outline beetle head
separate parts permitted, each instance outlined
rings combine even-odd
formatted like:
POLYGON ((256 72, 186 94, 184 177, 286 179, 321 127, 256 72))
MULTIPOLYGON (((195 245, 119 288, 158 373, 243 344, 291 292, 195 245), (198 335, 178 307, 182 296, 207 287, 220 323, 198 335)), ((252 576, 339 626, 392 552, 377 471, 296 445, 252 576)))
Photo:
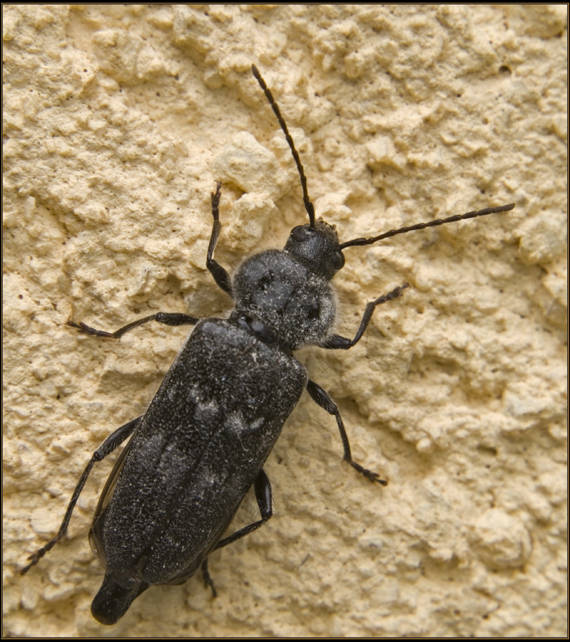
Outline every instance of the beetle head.
POLYGON ((322 276, 329 280, 344 266, 345 260, 341 250, 335 228, 320 219, 313 226, 309 224, 298 226, 292 229, 284 250, 308 267, 314 273, 322 276))

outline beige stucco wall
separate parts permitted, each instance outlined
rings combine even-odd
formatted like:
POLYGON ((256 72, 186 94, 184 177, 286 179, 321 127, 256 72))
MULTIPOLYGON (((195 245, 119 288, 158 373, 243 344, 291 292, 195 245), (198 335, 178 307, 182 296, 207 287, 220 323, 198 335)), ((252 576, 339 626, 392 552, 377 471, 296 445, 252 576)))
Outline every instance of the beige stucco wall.
MULTIPOLYGON (((566 6, 411 6, 4 6, 4 633, 10 635, 306 635, 329 636, 362 635, 562 635, 566 633, 566 46, 566 6), (79 502, 68 537, 23 579, 17 573, 28 555, 55 533, 74 485, 91 452, 116 427, 143 412, 188 330, 146 325, 115 342, 80 336, 64 323, 71 317, 109 330, 159 309, 207 316, 225 313, 230 303, 204 268, 210 228, 209 195, 217 179, 224 180, 218 260, 229 267, 259 248, 282 247, 292 226, 305 222, 297 176, 285 142, 248 67, 256 62, 278 99, 300 151, 318 213, 336 225, 343 240, 435 217, 515 201, 517 209, 507 214, 398 237, 373 247, 347 249, 345 269, 335 278, 340 304, 338 331, 352 336, 366 302, 406 281, 412 285, 401 299, 380 307, 360 345, 345 353, 306 348, 298 356, 340 405, 356 459, 391 479, 387 489, 372 485, 340 461, 341 447, 334 420, 304 395, 265 467, 273 485, 275 517, 257 533, 211 556, 210 567, 220 596, 213 601, 198 575, 184 585, 149 589, 112 630, 93 621, 88 610, 103 573, 86 540, 92 512, 111 463, 101 463, 79 502)), ((240 524, 256 518, 255 500, 249 496, 237 519, 240 524)))

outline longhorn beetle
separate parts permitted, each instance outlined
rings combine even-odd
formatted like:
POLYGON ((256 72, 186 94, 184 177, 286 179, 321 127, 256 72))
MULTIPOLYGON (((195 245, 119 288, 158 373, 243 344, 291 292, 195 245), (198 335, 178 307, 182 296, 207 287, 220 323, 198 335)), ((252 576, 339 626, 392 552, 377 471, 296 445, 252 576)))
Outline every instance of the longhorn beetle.
POLYGON ((103 582, 91 605, 92 615, 103 624, 114 624, 126 611, 134 599, 152 585, 184 583, 200 566, 206 585, 217 595, 207 567, 209 554, 254 531, 272 516, 272 490, 263 466, 285 422, 305 388, 314 401, 335 418, 342 442, 345 461, 370 481, 385 485, 386 481, 354 460, 340 411, 326 391, 308 377, 306 370, 292 355, 301 345, 314 344, 326 349, 349 349, 361 339, 377 306, 400 296, 408 284, 404 283, 367 304, 353 339, 331 333, 335 318, 335 299, 329 280, 345 265, 344 250, 350 247, 369 245, 398 234, 511 210, 515 204, 493 207, 387 231, 378 235, 339 242, 335 228, 315 216, 301 160, 277 104, 255 65, 251 69, 276 117, 292 153, 300 179, 304 205, 310 222, 293 228, 283 250, 268 250, 249 257, 240 266, 232 277, 213 257, 221 227, 219 219, 220 182, 211 196, 213 223, 205 264, 219 287, 232 297, 235 306, 228 317, 199 319, 185 314, 159 312, 130 323, 111 333, 69 320, 67 324, 87 334, 116 339, 136 327, 153 320, 171 326, 196 325, 145 413, 115 430, 93 454, 75 488, 57 535, 32 555, 21 573, 27 573, 66 533, 72 512, 93 466, 131 437, 118 459, 101 494, 90 531, 90 541, 106 568, 103 582), (253 486, 260 513, 260 519, 222 538, 247 491, 253 486))

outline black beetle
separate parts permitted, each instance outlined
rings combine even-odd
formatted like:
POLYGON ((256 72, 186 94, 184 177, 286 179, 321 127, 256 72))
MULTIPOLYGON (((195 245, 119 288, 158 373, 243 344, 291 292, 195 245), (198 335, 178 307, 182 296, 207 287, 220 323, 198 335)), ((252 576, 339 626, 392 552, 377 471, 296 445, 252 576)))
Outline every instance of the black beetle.
POLYGON ((344 460, 371 481, 386 484, 377 474, 354 462, 340 412, 328 394, 307 376, 306 370, 291 354, 302 345, 313 344, 329 349, 349 349, 361 339, 376 306, 401 295, 407 283, 368 303, 353 339, 330 333, 335 321, 335 297, 329 281, 344 264, 343 250, 351 246, 366 245, 402 233, 513 209, 513 203, 392 230, 374 237, 358 238, 340 244, 335 229, 321 219, 316 220, 301 161, 278 107, 255 65, 251 70, 263 90, 286 137, 298 170, 309 223, 292 229, 284 250, 270 250, 253 255, 242 263, 233 277, 212 257, 221 228, 219 220, 220 182, 211 197, 213 222, 206 263, 218 286, 233 298, 235 306, 229 317, 202 319, 179 313, 157 313, 133 322, 112 333, 69 321, 70 325, 88 334, 116 338, 133 328, 152 320, 169 325, 197 324, 165 378, 145 414, 120 427, 95 451, 76 487, 57 535, 30 557, 23 574, 65 535, 75 505, 93 465, 133 435, 120 455, 100 497, 89 536, 106 569, 103 583, 92 603, 92 615, 103 624, 114 624, 126 611, 133 600, 151 585, 184 583, 201 566, 205 582, 216 592, 207 568, 208 554, 255 530, 272 516, 271 486, 262 466, 305 387, 313 399, 336 419, 344 450, 344 460), (253 485, 261 518, 226 537, 222 537, 244 497, 253 485))

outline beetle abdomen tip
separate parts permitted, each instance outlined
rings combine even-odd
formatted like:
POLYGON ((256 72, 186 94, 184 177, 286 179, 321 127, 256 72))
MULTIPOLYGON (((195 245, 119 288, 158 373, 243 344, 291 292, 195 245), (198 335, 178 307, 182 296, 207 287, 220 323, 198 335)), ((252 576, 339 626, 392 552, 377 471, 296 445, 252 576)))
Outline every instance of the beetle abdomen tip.
POLYGON ((131 581, 130 586, 126 587, 120 584, 110 575, 106 575, 101 587, 93 600, 91 607, 91 611, 94 618, 102 624, 111 625, 117 622, 125 613, 134 599, 149 586, 143 582, 138 583, 131 581))

